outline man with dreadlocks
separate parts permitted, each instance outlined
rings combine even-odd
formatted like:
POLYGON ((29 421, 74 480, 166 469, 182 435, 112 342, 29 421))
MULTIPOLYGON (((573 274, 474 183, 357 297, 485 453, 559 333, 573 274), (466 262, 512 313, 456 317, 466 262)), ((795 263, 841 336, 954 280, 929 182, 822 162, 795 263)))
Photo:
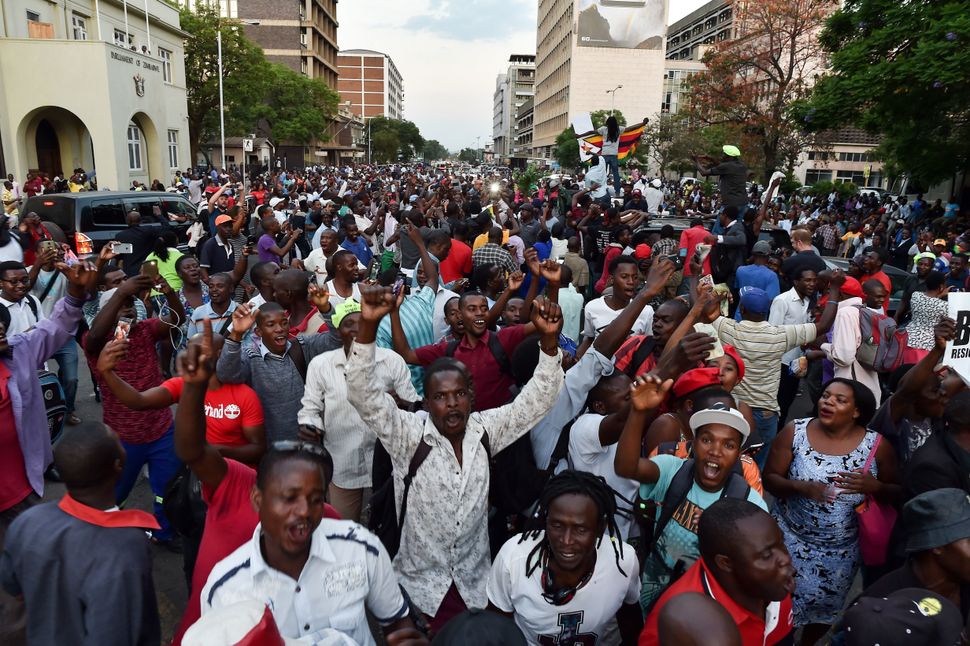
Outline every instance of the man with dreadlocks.
POLYGON ((487 585, 489 609, 513 617, 530 644, 594 645, 601 643, 615 616, 623 644, 635 644, 643 622, 639 607, 638 561, 633 549, 622 542, 616 520, 617 509, 615 493, 603 478, 584 471, 566 470, 550 479, 542 493, 535 512, 525 532, 507 541, 495 558, 487 585))

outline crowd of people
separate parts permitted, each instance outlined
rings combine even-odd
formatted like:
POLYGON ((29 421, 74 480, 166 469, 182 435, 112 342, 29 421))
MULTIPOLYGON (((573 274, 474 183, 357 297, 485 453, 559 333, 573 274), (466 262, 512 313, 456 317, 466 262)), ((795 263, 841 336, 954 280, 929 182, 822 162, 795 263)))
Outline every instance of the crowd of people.
POLYGON ((242 178, 234 170, 178 173, 164 189, 182 193, 199 208, 196 221, 150 223, 134 210, 114 241, 86 258, 52 237, 36 213, 11 213, 0 230, 0 413, 0 644, 157 644, 174 630, 174 644, 622 644, 966 644, 970 583, 970 390, 942 358, 959 325, 947 316, 947 294, 967 289, 970 222, 958 203, 779 195, 780 178, 752 187, 739 149, 725 145, 721 159, 697 159, 697 173, 715 179, 716 189, 619 172, 612 158, 593 156, 588 173, 519 186, 507 172, 421 164, 264 170, 242 178), (151 559, 158 548, 181 553, 189 601, 178 627, 161 625, 151 559), (42 371, 52 359, 67 403, 69 424, 52 448, 42 371), (75 412, 80 356, 91 372, 103 417, 83 420, 75 412), (152 513, 131 509, 126 501, 144 470, 155 500, 152 513), (64 497, 44 503, 45 478, 64 482, 64 497), (898 306, 888 273, 890 264, 907 276, 898 306))

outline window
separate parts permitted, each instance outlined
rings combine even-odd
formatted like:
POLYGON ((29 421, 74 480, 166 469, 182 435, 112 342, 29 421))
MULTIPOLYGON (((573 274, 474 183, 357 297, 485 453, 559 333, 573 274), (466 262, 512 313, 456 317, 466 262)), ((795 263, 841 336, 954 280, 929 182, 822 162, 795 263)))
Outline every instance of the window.
POLYGON ((114 36, 113 40, 114 44, 123 47, 127 48, 133 44, 133 38, 131 34, 126 35, 125 31, 118 29, 114 29, 114 36))
POLYGON ((811 185, 821 181, 831 181, 832 177, 832 171, 828 170, 811 169, 806 171, 805 184, 807 185, 811 185))
POLYGON ((856 162, 862 162, 869 161, 869 157, 868 153, 858 152, 844 152, 839 154, 839 161, 856 162))
POLYGON ((94 226, 101 226, 122 227, 126 226, 126 215, 124 207, 120 201, 99 201, 92 203, 90 209, 91 221, 94 226))
POLYGON ((865 186, 866 184, 865 176, 863 171, 838 171, 836 177, 836 182, 853 183, 859 186, 865 186))
POLYGON ((82 16, 76 13, 73 13, 71 18, 73 38, 76 40, 87 40, 86 19, 82 16))
POLYGON ((39 13, 35 12, 36 11, 26 10, 26 16, 28 21, 39 22, 41 17, 39 13))
POLYGON ((162 62, 161 68, 162 66, 163 81, 166 83, 173 83, 172 56, 172 51, 159 47, 158 51, 158 55, 162 62))
POLYGON ((172 169, 179 169, 178 156, 178 130, 169 129, 167 133, 167 144, 169 167, 172 169))
POLYGON ((127 133, 128 165, 130 171, 138 171, 142 170, 142 158, 141 154, 142 140, 142 135, 140 129, 134 122, 130 122, 128 126, 127 133))

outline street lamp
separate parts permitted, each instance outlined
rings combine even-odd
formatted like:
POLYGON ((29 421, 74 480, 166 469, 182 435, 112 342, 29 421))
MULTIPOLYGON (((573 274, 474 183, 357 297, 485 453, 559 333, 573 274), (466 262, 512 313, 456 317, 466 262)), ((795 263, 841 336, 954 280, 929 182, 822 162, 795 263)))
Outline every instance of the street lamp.
MULTIPOLYGON (((225 141, 224 122, 223 76, 222 44, 221 31, 221 9, 220 12, 220 21, 217 30, 218 83, 219 93, 220 121, 221 155, 221 168, 226 169, 225 141)), ((261 23, 257 20, 240 20, 242 24, 258 26, 261 23)))
POLYGON ((622 84, 618 85, 618 86, 611 90, 606 91, 607 94, 611 94, 611 115, 613 114, 615 105, 615 95, 616 91, 623 88, 622 84))

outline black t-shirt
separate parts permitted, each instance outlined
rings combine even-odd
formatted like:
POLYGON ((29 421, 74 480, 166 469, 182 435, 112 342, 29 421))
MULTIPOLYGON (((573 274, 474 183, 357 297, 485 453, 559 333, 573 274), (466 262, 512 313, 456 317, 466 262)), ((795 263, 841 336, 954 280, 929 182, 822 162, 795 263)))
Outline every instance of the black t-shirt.
MULTIPOLYGON (((912 563, 908 562, 899 568, 886 574, 863 591, 860 597, 877 597, 884 598, 897 591, 910 588, 927 588, 917 577, 911 568, 912 563)), ((961 612, 964 618, 970 616, 970 585, 963 584, 960 592, 961 600, 961 612)))
POLYGON ((740 208, 748 204, 748 198, 746 190, 746 184, 748 169, 740 160, 733 159, 722 162, 710 169, 708 176, 718 176, 718 185, 722 203, 726 206, 734 206, 740 208))
POLYGON ((915 496, 928 491, 944 488, 962 489, 970 494, 970 454, 955 442, 947 431, 931 433, 923 445, 914 452, 905 470, 904 485, 904 496, 907 501, 915 496))

